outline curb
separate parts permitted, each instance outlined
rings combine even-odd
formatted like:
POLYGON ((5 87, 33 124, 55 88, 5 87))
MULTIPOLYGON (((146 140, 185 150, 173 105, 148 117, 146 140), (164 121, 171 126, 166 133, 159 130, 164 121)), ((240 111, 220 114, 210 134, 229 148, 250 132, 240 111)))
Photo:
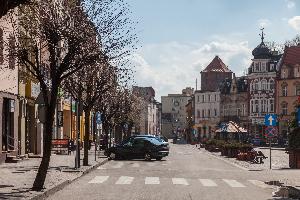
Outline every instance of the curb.
POLYGON ((82 172, 82 174, 75 178, 71 180, 67 180, 42 193, 35 196, 31 198, 28 199, 30 200, 39 200, 44 199, 52 195, 61 190, 66 186, 70 184, 80 178, 92 171, 94 169, 108 162, 108 158, 107 158, 102 161, 94 165, 86 170, 82 172))

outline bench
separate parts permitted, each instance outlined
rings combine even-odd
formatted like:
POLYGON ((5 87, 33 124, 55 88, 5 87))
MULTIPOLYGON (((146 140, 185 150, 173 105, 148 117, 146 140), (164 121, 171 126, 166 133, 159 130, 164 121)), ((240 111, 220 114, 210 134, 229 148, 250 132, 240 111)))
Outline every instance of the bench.
POLYGON ((55 152, 60 154, 65 153, 70 154, 71 152, 72 147, 71 142, 69 139, 53 139, 52 142, 52 151, 56 151, 55 152))

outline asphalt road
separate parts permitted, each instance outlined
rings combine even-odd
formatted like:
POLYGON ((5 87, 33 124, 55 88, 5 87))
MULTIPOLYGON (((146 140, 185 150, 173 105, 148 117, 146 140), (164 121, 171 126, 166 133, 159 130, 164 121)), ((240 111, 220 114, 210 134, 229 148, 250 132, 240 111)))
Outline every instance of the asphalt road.
POLYGON ((259 172, 247 171, 216 158, 203 150, 201 151, 190 145, 175 145, 171 144, 170 155, 165 159, 161 161, 154 161, 132 160, 126 161, 122 160, 118 161, 111 161, 77 180, 52 196, 47 199, 57 200, 84 199, 90 200, 94 199, 101 200, 201 200, 224 200, 261 200, 272 199, 272 192, 274 189, 262 182, 268 179, 263 172, 259 172))

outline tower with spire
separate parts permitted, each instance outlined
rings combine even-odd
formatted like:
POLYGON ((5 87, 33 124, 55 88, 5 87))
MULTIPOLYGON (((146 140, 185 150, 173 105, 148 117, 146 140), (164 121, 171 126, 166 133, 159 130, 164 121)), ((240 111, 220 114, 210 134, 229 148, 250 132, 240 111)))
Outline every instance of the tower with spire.
POLYGON ((250 123, 248 128, 252 134, 254 133, 253 137, 263 139, 264 129, 264 115, 269 114, 275 113, 275 99, 276 89, 275 84, 277 73, 276 67, 279 60, 281 56, 273 52, 266 44, 264 40, 265 38, 264 28, 262 28, 259 35, 261 40, 260 44, 252 51, 253 58, 250 66, 248 69, 248 73, 247 77, 249 85, 249 112, 250 123))

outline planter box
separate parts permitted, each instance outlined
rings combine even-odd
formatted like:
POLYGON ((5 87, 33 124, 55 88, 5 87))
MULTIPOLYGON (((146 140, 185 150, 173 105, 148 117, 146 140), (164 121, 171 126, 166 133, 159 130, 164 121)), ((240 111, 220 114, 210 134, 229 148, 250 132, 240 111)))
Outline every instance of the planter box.
POLYGON ((298 150, 289 150, 289 167, 292 168, 296 169, 300 169, 300 151, 298 150))

